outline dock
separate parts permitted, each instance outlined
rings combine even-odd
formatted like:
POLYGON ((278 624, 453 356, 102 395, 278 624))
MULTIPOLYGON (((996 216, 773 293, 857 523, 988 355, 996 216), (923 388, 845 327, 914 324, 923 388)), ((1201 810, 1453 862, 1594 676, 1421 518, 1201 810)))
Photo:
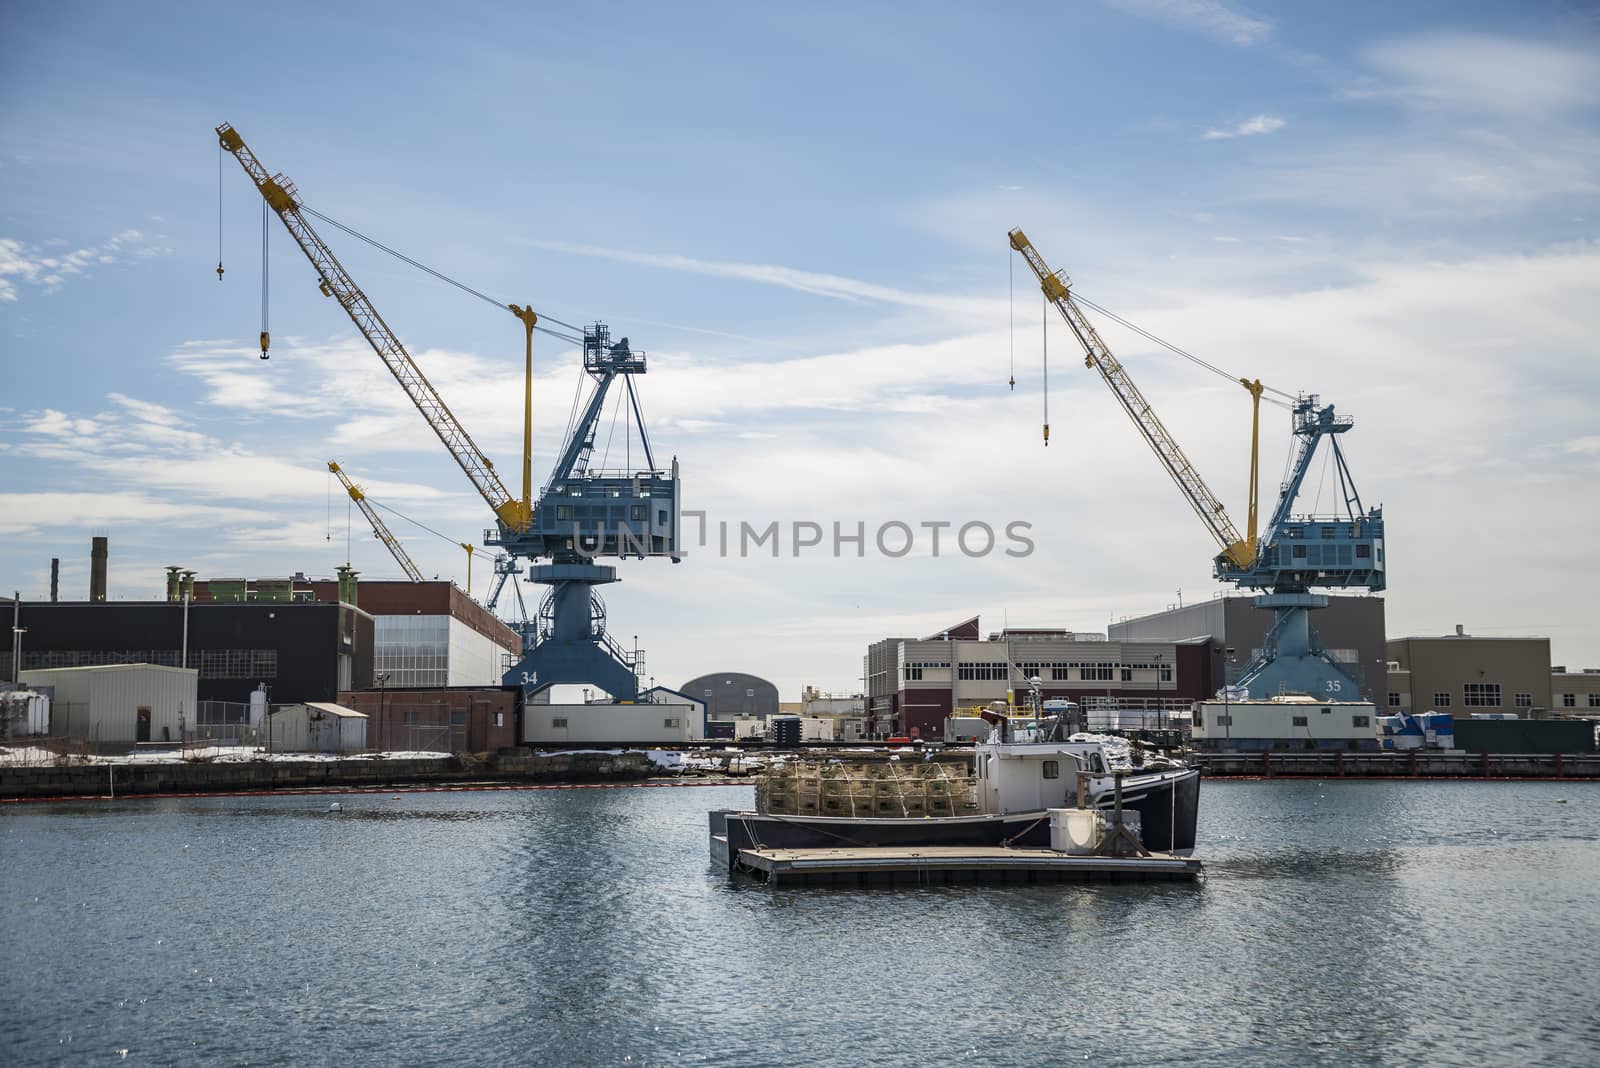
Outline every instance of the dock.
POLYGON ((732 868, 749 873, 771 885, 866 884, 1018 883, 1192 881, 1201 875, 1204 867, 1198 859, 1164 854, 1121 857, 1068 854, 1047 849, 965 846, 920 846, 781 849, 777 848, 740 848, 732 868))

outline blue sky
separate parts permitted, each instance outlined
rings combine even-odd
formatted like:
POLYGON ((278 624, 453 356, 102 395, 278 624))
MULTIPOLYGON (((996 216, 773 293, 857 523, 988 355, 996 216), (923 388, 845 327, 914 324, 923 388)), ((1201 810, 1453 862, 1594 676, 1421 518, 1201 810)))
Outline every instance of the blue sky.
MULTIPOLYGON (((987 622, 1102 629, 1109 619, 1211 594, 1208 540, 1107 394, 1052 333, 1052 448, 1038 447, 1040 303, 1019 281, 1012 338, 1005 230, 1020 224, 1087 295, 1227 368, 1330 399, 1359 420, 1349 448, 1362 491, 1390 516, 1390 633, 1548 633, 1557 662, 1600 664, 1600 572, 1591 557, 1600 459, 1594 338, 1600 304, 1600 17, 1585 3, 1260 5, 1194 0, 1111 0, 1047 5, 594 5, 581 13, 466 5, 281 6, 6 4, 0 24, 0 586, 43 595, 51 556, 62 556, 66 595, 83 595, 90 531, 112 533, 112 596, 153 597, 168 562, 216 575, 327 573, 345 558, 346 515, 329 504, 325 459, 337 458, 381 500, 463 541, 488 524, 488 512, 280 230, 271 232, 273 360, 252 356, 260 315, 260 204, 233 160, 222 160, 223 283, 216 282, 219 121, 235 124, 268 167, 293 177, 308 204, 482 290, 573 322, 603 319, 652 355, 642 394, 658 452, 682 458, 687 505, 732 522, 1030 521, 1038 547, 1033 557, 764 558, 635 563, 607 596, 617 634, 638 634, 663 682, 725 667, 835 690, 855 685, 865 644, 982 612, 987 622)), ((511 319, 333 232, 323 233, 493 458, 515 465, 520 327, 511 319)), ((1249 413, 1242 393, 1110 327, 1105 334, 1221 497, 1242 513, 1249 413)), ((574 352, 540 339, 537 447, 547 466, 575 386, 574 352)), ((464 553, 401 521, 394 526, 425 570, 464 579, 464 553)), ((355 516, 352 560, 371 578, 399 573, 355 516)), ((1265 428, 1267 498, 1288 440, 1276 413, 1265 428)))

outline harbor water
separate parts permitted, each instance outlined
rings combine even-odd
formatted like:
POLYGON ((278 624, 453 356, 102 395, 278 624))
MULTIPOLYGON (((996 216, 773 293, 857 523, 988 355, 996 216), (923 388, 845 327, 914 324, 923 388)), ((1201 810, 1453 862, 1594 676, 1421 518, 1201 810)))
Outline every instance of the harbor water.
POLYGON ((705 811, 751 803, 749 786, 280 796, 11 805, 0 811, 1 1064, 144 1064, 971 1065, 1593 1064, 1600 1041, 1594 967, 1600 956, 1600 783, 1207 782, 1202 789, 1199 850, 1208 872, 1201 884, 773 889, 718 874, 708 862, 705 811))

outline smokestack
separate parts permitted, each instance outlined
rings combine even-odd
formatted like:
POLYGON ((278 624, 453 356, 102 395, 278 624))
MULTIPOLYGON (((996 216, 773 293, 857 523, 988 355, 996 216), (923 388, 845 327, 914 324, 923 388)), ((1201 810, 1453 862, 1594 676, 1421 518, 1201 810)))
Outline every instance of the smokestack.
POLYGON ((1455 632, 1456 636, 1465 636, 1464 628, 1464 624, 1455 624, 1455 632))
POLYGON ((91 563, 91 577, 90 598, 91 602, 104 602, 106 598, 108 540, 107 536, 95 536, 92 540, 91 563))
POLYGON ((54 603, 58 602, 59 584, 59 558, 52 558, 51 565, 50 594, 50 601, 54 603))

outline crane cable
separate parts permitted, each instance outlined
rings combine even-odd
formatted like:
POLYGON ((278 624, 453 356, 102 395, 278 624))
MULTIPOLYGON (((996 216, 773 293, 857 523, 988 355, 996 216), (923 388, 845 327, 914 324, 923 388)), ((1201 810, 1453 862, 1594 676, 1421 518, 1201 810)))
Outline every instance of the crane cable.
POLYGON ((218 194, 217 198, 218 212, 218 261, 216 272, 219 283, 222 282, 224 273, 223 260, 223 187, 224 153, 219 140, 218 151, 218 194))
POLYGON ((459 548, 463 544, 458 540, 450 537, 370 497, 365 498, 368 502, 417 527, 459 548))
MULTIPOLYGON (((422 271, 502 310, 509 308, 510 304, 495 299, 476 289, 446 275, 304 204, 299 204, 300 210, 422 271)), ((582 328, 539 312, 540 321, 547 321, 577 332, 580 336, 575 337, 537 324, 534 329, 573 344, 582 345, 582 328)))
POLYGON ((1009 383, 1010 389, 1014 391, 1016 382, 1015 377, 1015 308, 1014 281, 1015 273, 1014 269, 1015 257, 1008 253, 1007 258, 1009 273, 1009 288, 1008 292, 1010 316, 1010 366, 1009 383))
POLYGON ((262 286, 261 305, 260 358, 265 360, 269 358, 270 337, 268 318, 269 271, 269 247, 270 229, 268 215, 268 202, 263 198, 262 207, 262 269, 261 274, 262 286))
MULTIPOLYGON (((1231 382, 1238 382, 1240 377, 1229 373, 1190 352, 1163 339, 1083 296, 1080 291, 1073 289, 1073 296, 1075 300, 1093 309, 1148 340, 1231 382)), ((1296 400, 1295 395, 1267 385, 1263 390, 1290 401, 1296 400)), ((1278 400, 1267 401, 1288 408, 1287 404, 1278 400)))

